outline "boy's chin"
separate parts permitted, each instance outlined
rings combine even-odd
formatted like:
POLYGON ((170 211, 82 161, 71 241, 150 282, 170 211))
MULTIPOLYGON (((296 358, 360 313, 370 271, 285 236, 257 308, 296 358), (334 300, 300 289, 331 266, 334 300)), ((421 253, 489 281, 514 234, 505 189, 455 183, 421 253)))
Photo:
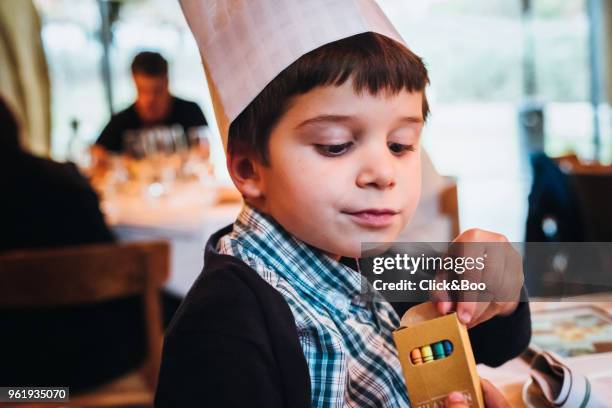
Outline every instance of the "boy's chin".
POLYGON ((394 225, 384 229, 366 231, 352 228, 344 230, 339 233, 335 233, 328 231, 314 239, 308 240, 296 236, 312 246, 322 251, 334 259, 338 259, 342 257, 351 258, 358 258, 374 256, 387 250, 395 241, 399 235, 402 229, 400 225, 394 225))
POLYGON ((393 241, 377 242, 367 242, 355 241, 344 245, 336 246, 327 250, 323 249, 327 254, 333 258, 338 258, 342 257, 351 258, 358 258, 375 256, 384 252, 393 245, 393 241))

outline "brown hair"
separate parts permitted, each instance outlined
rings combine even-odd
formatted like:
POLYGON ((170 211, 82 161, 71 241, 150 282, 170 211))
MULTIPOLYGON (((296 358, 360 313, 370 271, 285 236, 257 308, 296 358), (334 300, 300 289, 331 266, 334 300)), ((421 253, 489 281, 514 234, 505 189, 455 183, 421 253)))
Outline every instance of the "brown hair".
POLYGON ((274 127, 290 105, 292 97, 306 93, 318 86, 340 86, 351 78, 356 94, 366 90, 373 95, 384 89, 395 94, 403 90, 411 92, 423 91, 422 115, 425 120, 429 112, 429 107, 424 91, 429 82, 427 70, 421 58, 401 44, 383 35, 367 32, 336 41, 320 47, 304 55, 284 70, 267 85, 230 125, 228 139, 228 154, 233 154, 238 149, 254 153, 264 164, 268 164, 268 139, 274 127))
POLYGON ((168 73, 168 64, 165 58, 160 53, 148 51, 144 51, 139 53, 135 56, 131 65, 131 70, 133 75, 138 74, 143 74, 149 76, 166 76, 168 73))

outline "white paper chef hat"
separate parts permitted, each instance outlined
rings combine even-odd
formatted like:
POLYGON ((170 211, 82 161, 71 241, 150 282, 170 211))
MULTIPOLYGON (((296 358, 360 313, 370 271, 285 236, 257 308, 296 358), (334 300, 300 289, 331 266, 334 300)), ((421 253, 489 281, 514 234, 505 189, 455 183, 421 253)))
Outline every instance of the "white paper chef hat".
POLYGON ((401 37, 374 0, 180 0, 181 6, 198 45, 202 58, 218 124, 224 147, 227 148, 227 135, 230 124, 279 73, 305 54, 325 44, 365 32, 376 32, 404 44, 401 37))

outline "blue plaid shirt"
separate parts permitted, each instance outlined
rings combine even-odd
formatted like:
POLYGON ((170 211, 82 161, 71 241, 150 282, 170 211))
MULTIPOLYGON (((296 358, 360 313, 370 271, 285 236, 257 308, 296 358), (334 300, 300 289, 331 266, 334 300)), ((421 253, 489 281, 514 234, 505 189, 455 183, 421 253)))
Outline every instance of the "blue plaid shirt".
POLYGON ((232 233, 222 237, 217 244, 218 251, 239 258, 256 271, 261 277, 282 294, 294 316, 300 342, 309 367, 312 390, 312 407, 405 407, 409 405, 400 365, 392 338, 392 331, 399 326, 399 318, 390 305, 361 277, 360 273, 326 255, 292 236, 270 217, 246 205, 234 224, 232 233))

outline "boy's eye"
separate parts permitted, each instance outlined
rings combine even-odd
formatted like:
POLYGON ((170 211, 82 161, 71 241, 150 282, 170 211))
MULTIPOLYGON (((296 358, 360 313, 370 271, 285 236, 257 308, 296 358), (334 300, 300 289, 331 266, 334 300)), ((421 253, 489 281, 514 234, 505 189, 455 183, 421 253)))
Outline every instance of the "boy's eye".
POLYGON ((408 145, 397 143, 391 142, 387 144, 389 148, 393 153, 400 154, 406 151, 415 151, 414 145, 408 145))
POLYGON ((343 154, 348 151, 353 144, 353 142, 346 142, 348 143, 328 145, 320 144, 315 145, 318 150, 323 154, 329 156, 338 156, 343 154))

